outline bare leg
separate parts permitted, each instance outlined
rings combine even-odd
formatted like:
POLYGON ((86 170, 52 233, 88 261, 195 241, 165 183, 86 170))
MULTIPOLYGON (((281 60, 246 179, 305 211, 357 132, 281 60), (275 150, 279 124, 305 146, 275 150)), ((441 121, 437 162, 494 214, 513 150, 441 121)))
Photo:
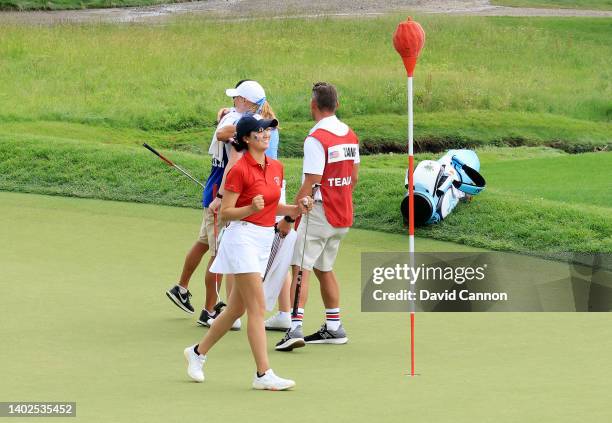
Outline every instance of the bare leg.
POLYGON ((328 271, 324 272, 317 269, 313 269, 315 274, 320 283, 320 288, 322 299, 326 309, 337 308, 339 307, 340 295, 339 286, 337 280, 333 271, 328 271))
POLYGON ((182 273, 180 277, 179 285, 187 289, 190 279, 196 269, 200 263, 204 255, 208 250, 208 245, 200 242, 196 241, 188 253, 185 259, 183 268, 182 273))
POLYGON ((291 298, 290 292, 291 284, 291 276, 289 272, 287 274, 278 298, 278 310, 284 312, 291 312, 291 298))
MULTIPOLYGON (((217 295, 216 278, 220 288, 223 276, 222 274, 217 274, 210 272, 210 268, 215 258, 214 256, 211 256, 208 263, 205 279, 206 295, 204 308, 209 311, 212 311, 214 307, 217 303, 219 299, 217 295)), ((229 298, 229 295, 226 297, 229 298)))
POLYGON ((261 275, 258 273, 244 273, 234 275, 235 279, 235 284, 232 291, 237 292, 241 295, 248 316, 247 333, 250 345, 257 369, 258 373, 264 373, 270 368, 268 358, 266 336, 264 324, 265 303, 261 275))
MULTIPOLYGON (((302 278, 300 294, 299 299, 299 308, 304 308, 308 298, 309 282, 310 271, 304 269, 302 273, 302 278)), ((293 280, 291 285, 290 296, 291 301, 290 302, 292 307, 294 302, 295 292, 295 288, 296 288, 299 269, 299 266, 296 265, 292 266, 293 274, 293 280)))
POLYGON ((228 275, 225 275, 226 279, 226 297, 229 298, 230 298, 232 290, 232 288, 234 284, 234 279, 235 281, 234 275, 230 274, 226 274, 228 275))
POLYGON ((245 307, 240 293, 236 290, 232 296, 228 300, 228 305, 224 311, 215 319, 214 323, 207 332, 203 339, 198 346, 198 352, 201 354, 206 354, 216 343, 223 336, 229 331, 234 321, 245 313, 245 307))

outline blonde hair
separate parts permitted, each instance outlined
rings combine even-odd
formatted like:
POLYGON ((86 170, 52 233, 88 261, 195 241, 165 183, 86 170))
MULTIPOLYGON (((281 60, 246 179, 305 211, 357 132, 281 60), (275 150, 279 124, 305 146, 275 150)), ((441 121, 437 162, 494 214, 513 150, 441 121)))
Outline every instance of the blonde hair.
POLYGON ((259 114, 265 119, 276 119, 276 116, 268 101, 265 101, 263 105, 259 114))
MULTIPOLYGON (((268 102, 269 101, 265 101, 260 111, 258 105, 256 104, 251 103, 250 110, 253 114, 258 114, 264 119, 276 119, 276 116, 272 108, 268 102), (259 114, 256 112, 259 110, 259 114)), ((280 126, 278 126, 277 129, 280 129, 280 126)))
POLYGON ((248 113, 255 114, 256 114, 259 108, 260 107, 256 104, 249 101, 245 99, 245 101, 249 104, 248 106, 249 110, 248 113))

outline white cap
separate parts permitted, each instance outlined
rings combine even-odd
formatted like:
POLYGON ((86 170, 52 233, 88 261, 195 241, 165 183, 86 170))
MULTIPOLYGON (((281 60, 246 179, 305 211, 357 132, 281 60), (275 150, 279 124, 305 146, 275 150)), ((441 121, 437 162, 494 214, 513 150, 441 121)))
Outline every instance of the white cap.
POLYGON ((242 83, 236 88, 231 88, 226 90, 226 95, 230 97, 235 97, 240 96, 255 104, 261 106, 266 99, 265 92, 262 86, 258 82, 249 80, 242 83))

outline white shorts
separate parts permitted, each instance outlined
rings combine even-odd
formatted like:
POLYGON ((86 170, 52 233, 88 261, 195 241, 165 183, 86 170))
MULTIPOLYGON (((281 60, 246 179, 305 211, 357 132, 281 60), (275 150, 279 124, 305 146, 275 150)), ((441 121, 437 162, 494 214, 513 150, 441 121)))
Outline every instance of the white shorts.
POLYGON ((274 237, 274 227, 264 227, 243 221, 232 221, 225 230, 221 239, 218 252, 210 269, 212 273, 227 274, 260 273, 263 278, 266 269, 274 237))

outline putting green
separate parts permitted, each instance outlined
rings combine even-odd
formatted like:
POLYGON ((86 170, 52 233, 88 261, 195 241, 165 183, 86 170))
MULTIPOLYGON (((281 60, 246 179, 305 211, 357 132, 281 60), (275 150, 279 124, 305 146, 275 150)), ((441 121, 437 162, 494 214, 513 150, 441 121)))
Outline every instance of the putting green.
MULTIPOLYGON (((194 318, 183 313, 170 303, 163 292, 177 278, 185 252, 193 241, 200 223, 199 210, 20 194, 0 193, 0 301, 2 345, 0 349, 1 401, 77 401, 77 421, 104 422, 264 421, 437 422, 610 421, 609 393, 612 387, 612 369, 609 362, 611 315, 606 313, 563 313, 417 314, 417 378, 405 376, 409 367, 408 314, 360 313, 359 252, 406 249, 408 237, 353 230, 343 243, 336 270, 343 292, 342 314, 351 341, 345 346, 312 346, 290 353, 271 352, 271 364, 278 374, 296 379, 298 386, 293 392, 276 393, 251 391, 250 384, 254 369, 245 332, 229 333, 210 354, 206 367, 207 381, 199 385, 187 380, 181 349, 199 340, 206 330, 196 326, 194 318)), ((321 322, 323 312, 315 284, 305 318, 306 332, 314 331, 321 322)), ((417 239, 418 250, 466 250, 458 245, 417 239)), ((192 284, 195 306, 201 306, 203 272, 198 271, 192 284)), ((269 335, 270 347, 281 335, 269 335)))

